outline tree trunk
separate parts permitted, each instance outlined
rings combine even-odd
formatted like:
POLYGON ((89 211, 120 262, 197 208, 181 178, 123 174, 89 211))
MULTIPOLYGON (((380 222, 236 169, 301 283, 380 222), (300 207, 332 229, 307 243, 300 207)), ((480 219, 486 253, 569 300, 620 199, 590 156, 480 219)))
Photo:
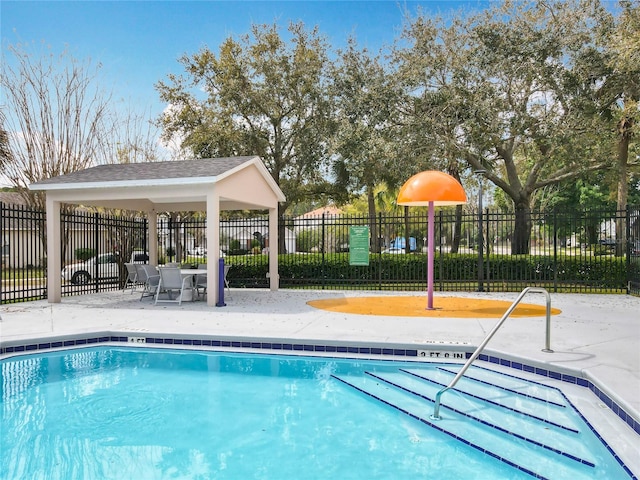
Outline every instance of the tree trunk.
POLYGON ((368 216, 369 226, 371 234, 370 241, 371 253, 380 253, 380 243, 378 239, 376 216, 376 212, 374 192, 373 188, 367 187, 368 216))
POLYGON ((625 221, 626 217, 621 216, 621 212, 625 211, 628 199, 628 156, 631 133, 633 128, 633 118, 624 118, 620 121, 619 130, 620 134, 617 146, 617 169, 618 177, 617 200, 616 231, 616 247, 615 252, 616 256, 623 256, 626 252, 626 228, 625 221))
POLYGON ((453 235, 450 253, 458 253, 461 239, 462 231, 462 216, 463 210, 462 205, 456 205, 455 213, 454 228, 453 235))
POLYGON ((530 238, 532 226, 531 221, 531 211, 528 199, 522 202, 522 200, 515 202, 515 221, 514 230, 511 241, 511 255, 522 254, 528 254, 530 250, 530 238))
POLYGON ((284 213, 287 207, 281 204, 278 204, 278 245, 271 245, 271 239, 270 237, 269 251, 269 255, 273 254, 277 255, 280 253, 294 253, 292 252, 287 252, 286 245, 286 226, 284 220, 284 213))
MULTIPOLYGON (((461 239, 462 231, 462 214, 463 212, 462 205, 456 205, 455 215, 455 219, 453 237, 451 247, 451 253, 458 253, 461 239)), ((458 182, 462 182, 461 181, 459 170, 456 163, 453 162, 449 164, 448 173, 454 177, 458 182)))
POLYGON ((408 206, 404 206, 404 219, 405 241, 405 252, 403 253, 411 253, 410 239, 409 216, 409 208, 408 206))

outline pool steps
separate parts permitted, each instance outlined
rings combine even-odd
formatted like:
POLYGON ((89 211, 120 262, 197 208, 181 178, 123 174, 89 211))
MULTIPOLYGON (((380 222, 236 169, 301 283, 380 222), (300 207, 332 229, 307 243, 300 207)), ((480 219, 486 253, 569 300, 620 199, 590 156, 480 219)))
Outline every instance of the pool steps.
POLYGON ((581 438, 581 427, 568 412, 573 409, 560 392, 553 388, 507 375, 502 376, 491 370, 491 381, 482 368, 469 368, 470 378, 463 377, 455 388, 444 397, 442 403, 442 420, 430 419, 436 392, 456 374, 454 367, 434 369, 406 368, 382 372, 366 372, 365 376, 333 375, 341 383, 393 408, 519 470, 539 479, 565 478, 580 479, 593 479, 596 462, 581 438), (490 391, 488 385, 499 388, 490 391))
MULTIPOLYGON (((465 379, 485 384, 490 385, 494 388, 518 395, 539 400, 546 403, 556 405, 561 407, 565 407, 566 402, 560 392, 546 388, 534 389, 531 383, 523 386, 519 378, 503 373, 499 376, 495 376, 495 372, 489 374, 492 382, 482 379, 482 372, 490 372, 489 370, 476 366, 476 372, 481 372, 474 375, 473 370, 465 373, 465 379)), ((453 375, 457 374, 456 370, 452 368, 442 367, 436 367, 440 370, 451 373, 453 375)))
MULTIPOLYGON (((552 420, 558 415, 553 415, 553 411, 552 406, 562 408, 566 408, 563 406, 558 406, 558 404, 540 403, 540 400, 536 401, 531 400, 531 397, 519 398, 515 395, 505 396, 504 392, 497 392, 491 388, 491 384, 485 383, 479 386, 475 387, 469 384, 463 376, 455 390, 457 392, 465 396, 472 397, 487 403, 531 418, 537 421, 545 423, 577 433, 578 431, 572 422, 562 423, 552 420)), ((444 377, 440 375, 432 375, 433 378, 426 377, 422 372, 411 369, 401 369, 400 371, 416 377, 439 387, 447 386, 450 377, 444 377)))
MULTIPOLYGON (((452 411, 506 434, 511 435, 554 452, 593 466, 593 462, 548 445, 544 442, 561 441, 563 446, 575 442, 570 433, 578 434, 577 430, 570 431, 568 435, 561 431, 557 432, 550 438, 548 427, 532 418, 521 418, 511 415, 502 415, 499 425, 493 415, 494 411, 480 408, 462 398, 447 405, 452 411)), ((421 393, 419 385, 414 392, 411 388, 416 388, 409 382, 405 382, 397 378, 391 379, 376 375, 377 378, 389 384, 426 400, 431 401, 428 395, 421 393)), ((581 456, 589 457, 589 452, 581 448, 581 444, 575 444, 574 449, 582 452, 581 456)))

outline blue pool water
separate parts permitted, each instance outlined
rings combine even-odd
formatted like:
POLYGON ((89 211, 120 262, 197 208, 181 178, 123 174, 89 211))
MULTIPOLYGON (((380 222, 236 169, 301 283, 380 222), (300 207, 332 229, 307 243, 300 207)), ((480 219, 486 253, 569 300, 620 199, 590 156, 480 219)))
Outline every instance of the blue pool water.
POLYGON ((440 479, 613 479, 630 478, 557 389, 529 384, 477 368, 469 370, 470 378, 461 383, 460 392, 449 392, 443 396, 442 421, 428 424, 433 405, 427 399, 460 365, 350 360, 343 359, 117 347, 101 347, 15 357, 1 361, 0 448, 0 479, 322 479, 326 478, 363 479, 435 478, 440 479))

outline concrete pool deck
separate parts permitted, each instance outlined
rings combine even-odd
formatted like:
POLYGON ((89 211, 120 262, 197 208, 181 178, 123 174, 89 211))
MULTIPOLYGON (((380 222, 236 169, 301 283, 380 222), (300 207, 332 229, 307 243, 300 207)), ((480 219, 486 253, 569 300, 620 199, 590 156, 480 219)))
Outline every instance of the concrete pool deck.
MULTIPOLYGON (((335 342, 433 350, 477 346, 497 322, 497 318, 462 318, 366 315, 336 312, 314 308, 307 301, 345 297, 421 296, 421 292, 400 292, 281 290, 274 292, 266 290, 238 289, 226 295, 226 307, 208 307, 205 302, 154 305, 149 297, 139 301, 139 294, 113 292, 62 298, 60 305, 40 301, 0 306, 0 346, 76 334, 108 332, 131 336, 176 335, 208 335, 233 339, 263 339, 304 343, 335 342)), ((546 320, 544 316, 509 318, 486 347, 487 353, 505 358, 515 358, 556 371, 580 373, 604 391, 634 419, 640 422, 640 298, 624 295, 551 294, 552 307, 562 311, 551 317, 551 347, 555 353, 544 353, 546 320)), ((438 309, 438 298, 456 297, 474 299, 516 300, 518 293, 474 293, 452 292, 435 294, 434 305, 438 309)), ((544 305, 546 300, 542 294, 530 293, 522 303, 544 305)), ((630 446, 632 450, 639 450, 636 436, 635 445, 630 446)))

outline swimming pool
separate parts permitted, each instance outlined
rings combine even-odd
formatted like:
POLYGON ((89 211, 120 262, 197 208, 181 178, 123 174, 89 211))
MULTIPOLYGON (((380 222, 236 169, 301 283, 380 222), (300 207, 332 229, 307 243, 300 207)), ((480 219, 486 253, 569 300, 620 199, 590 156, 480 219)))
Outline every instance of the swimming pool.
POLYGON ((120 479, 201 478, 257 479, 374 478, 388 479, 406 477, 449 479, 472 478, 528 479, 633 478, 615 459, 559 390, 473 366, 456 390, 443 396, 442 422, 429 421, 432 394, 461 366, 456 364, 367 360, 103 346, 20 356, 0 361, 2 378, 0 478, 116 478, 120 479))

